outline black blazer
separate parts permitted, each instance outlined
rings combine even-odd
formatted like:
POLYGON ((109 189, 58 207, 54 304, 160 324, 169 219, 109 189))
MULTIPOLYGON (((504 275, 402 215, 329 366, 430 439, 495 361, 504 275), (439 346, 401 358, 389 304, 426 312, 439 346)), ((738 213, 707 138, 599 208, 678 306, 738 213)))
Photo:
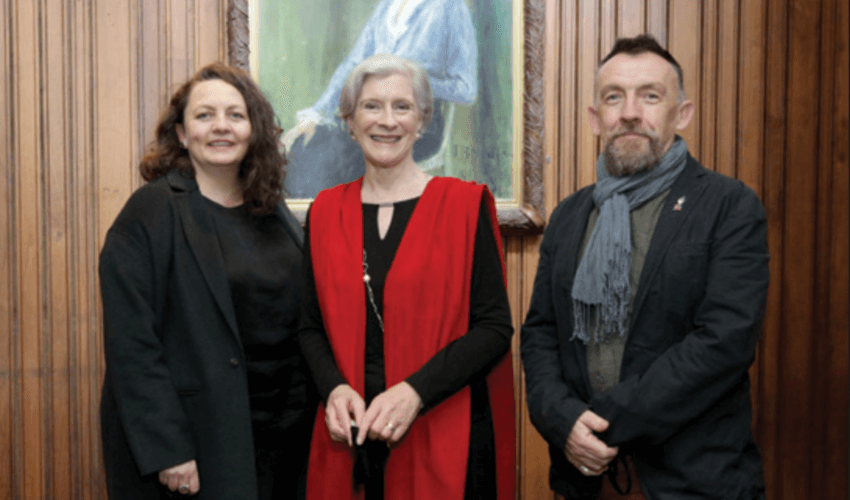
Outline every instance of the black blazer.
MULTIPOLYGON (((245 360, 230 294, 225 268, 210 214, 195 181, 173 171, 135 191, 108 232, 99 262, 103 305, 106 372, 101 401, 102 435, 108 488, 111 498, 159 498, 156 471, 193 459, 198 459, 202 499, 258 498, 245 360)), ((303 248, 303 231, 282 202, 274 211, 299 248, 303 248)))
POLYGON ((686 168, 672 186, 655 229, 638 286, 618 385, 606 394, 593 394, 588 378, 584 343, 573 339, 572 286, 578 263, 578 252, 593 205, 591 185, 564 200, 554 211, 540 247, 540 259, 528 315, 521 331, 521 350, 526 376, 528 405, 532 422, 550 444, 552 488, 569 499, 596 499, 602 478, 586 478, 567 461, 564 451, 568 434, 581 413, 588 408, 610 422, 609 430, 601 437, 607 443, 633 455, 642 487, 653 500, 714 499, 762 499, 763 477, 760 455, 751 432, 751 408, 748 367, 752 364, 765 303, 769 278, 765 212, 755 193, 740 182, 705 169, 689 156, 686 168), (683 198, 679 211, 673 208, 683 198))

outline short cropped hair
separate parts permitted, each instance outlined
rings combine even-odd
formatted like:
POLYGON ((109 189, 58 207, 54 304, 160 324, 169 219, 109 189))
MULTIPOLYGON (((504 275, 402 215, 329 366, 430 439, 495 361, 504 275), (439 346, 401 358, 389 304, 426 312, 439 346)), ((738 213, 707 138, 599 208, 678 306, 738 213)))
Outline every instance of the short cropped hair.
POLYGON ((278 126, 273 108, 251 76, 245 71, 217 62, 203 67, 190 79, 181 85, 171 98, 168 106, 163 112, 156 129, 156 136, 140 163, 140 173, 148 183, 175 168, 193 178, 195 173, 188 152, 180 143, 177 132, 177 124, 184 124, 184 116, 191 92, 196 84, 204 81, 221 80, 235 87, 244 98, 251 126, 251 133, 248 150, 239 168, 239 179, 246 208, 253 213, 268 215, 282 198, 283 181, 285 174, 284 167, 287 163, 279 139, 283 130, 278 126))
POLYGON ((637 55, 648 52, 654 53, 669 62, 673 67, 677 75, 678 85, 678 96, 679 102, 685 101, 686 97, 684 90, 683 73, 679 64, 669 51, 663 48, 653 36, 649 34, 642 34, 632 38, 619 38, 612 49, 598 65, 597 70, 612 58, 617 55, 622 53, 630 55, 637 55))
POLYGON ((433 115, 433 106, 434 100, 427 72, 414 62, 395 55, 379 53, 365 59, 355 66, 346 79, 341 92, 339 107, 339 116, 344 122, 353 116, 366 79, 373 76, 384 77, 396 74, 402 74, 407 76, 411 79, 416 107, 421 118, 423 131, 428 126, 433 115))

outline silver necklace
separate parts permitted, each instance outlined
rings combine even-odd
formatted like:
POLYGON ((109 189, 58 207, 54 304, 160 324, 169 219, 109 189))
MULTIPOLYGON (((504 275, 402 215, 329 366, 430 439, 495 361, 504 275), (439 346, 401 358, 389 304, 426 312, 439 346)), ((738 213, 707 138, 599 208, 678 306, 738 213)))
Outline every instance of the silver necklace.
POLYGON ((383 319, 379 311, 374 297, 374 293, 370 283, 371 281, 371 277, 368 273, 367 253, 364 247, 363 252, 363 280, 367 288, 368 295, 370 302, 378 320, 381 331, 384 332, 384 326, 383 319))

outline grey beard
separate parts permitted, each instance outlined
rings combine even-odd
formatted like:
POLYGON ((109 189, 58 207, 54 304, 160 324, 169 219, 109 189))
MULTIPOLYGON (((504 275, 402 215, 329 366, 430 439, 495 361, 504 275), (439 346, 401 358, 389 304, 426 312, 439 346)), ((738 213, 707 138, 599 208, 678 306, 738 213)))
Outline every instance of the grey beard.
POLYGON ((662 156, 661 145, 657 138, 653 137, 649 137, 649 150, 625 151, 614 144, 616 137, 610 140, 606 146, 603 154, 606 168, 611 175, 616 176, 628 176, 642 171, 651 169, 661 161, 662 156))

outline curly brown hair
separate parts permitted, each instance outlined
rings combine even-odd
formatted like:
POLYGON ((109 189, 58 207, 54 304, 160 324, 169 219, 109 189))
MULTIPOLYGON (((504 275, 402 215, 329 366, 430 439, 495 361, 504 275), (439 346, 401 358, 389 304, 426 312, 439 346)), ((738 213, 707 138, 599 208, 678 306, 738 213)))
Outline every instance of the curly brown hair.
POLYGON ((282 145, 279 140, 283 131, 277 124, 273 108, 249 74, 245 71, 217 62, 203 67, 189 80, 180 86, 170 100, 169 105, 162 115, 156 129, 156 136, 140 163, 140 171, 143 178, 149 182, 176 168, 185 174, 194 177, 194 170, 187 150, 182 147, 177 134, 177 124, 183 124, 185 110, 192 90, 197 83, 217 79, 232 85, 241 93, 245 101, 251 124, 251 134, 248 150, 239 170, 239 178, 246 206, 251 213, 262 214, 271 213, 275 205, 282 200, 283 181, 285 174, 284 167, 287 163, 282 145))

